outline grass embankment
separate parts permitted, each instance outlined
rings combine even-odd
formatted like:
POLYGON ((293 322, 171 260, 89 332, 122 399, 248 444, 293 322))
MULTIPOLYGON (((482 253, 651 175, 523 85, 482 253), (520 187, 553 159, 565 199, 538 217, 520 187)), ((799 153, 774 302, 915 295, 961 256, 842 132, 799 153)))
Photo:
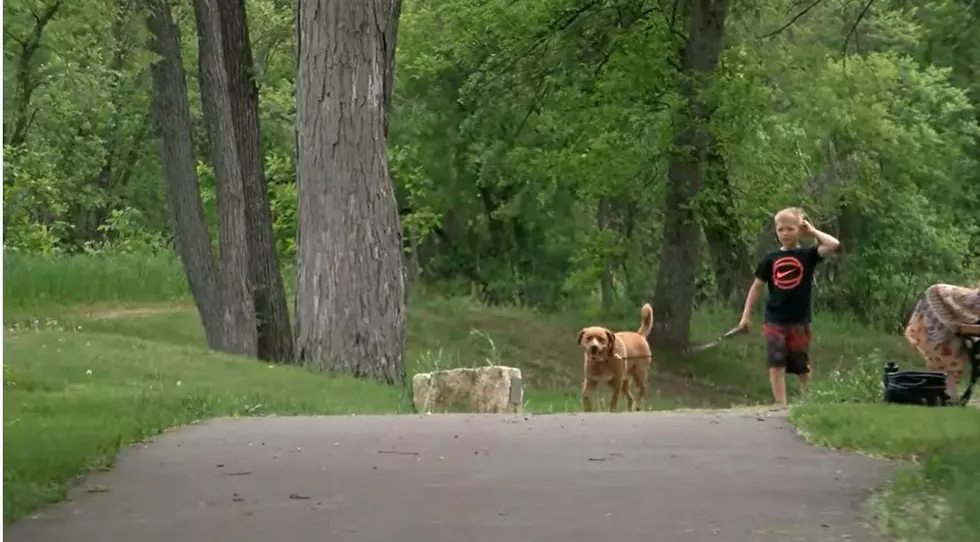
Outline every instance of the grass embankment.
MULTIPOLYGON (((173 426, 218 415, 323 414, 411 412, 408 391, 291 367, 269 367, 263 363, 205 351, 200 323, 189 299, 179 263, 171 256, 125 256, 54 259, 8 254, 4 257, 4 455, 4 518, 7 523, 47 503, 61 499, 70 480, 90 469, 109 465, 119 447, 173 426)), ((408 373, 496 362, 520 367, 525 375, 527 409, 536 412, 577 411, 582 356, 574 342, 577 331, 585 324, 600 321, 615 329, 632 329, 638 325, 638 309, 625 308, 621 317, 608 319, 576 314, 546 315, 519 308, 481 306, 466 299, 413 299, 408 307, 408 373)), ((761 341, 756 337, 732 341, 687 360, 657 355, 648 405, 652 408, 727 406, 768 400, 761 341)), ((813 349, 818 374, 847 363, 855 354, 877 348, 905 357, 909 354, 900 339, 867 333, 846 322, 818 321, 819 334, 813 349)), ((694 322, 696 340, 707 340, 731 326, 734 315, 700 312, 694 322)))
POLYGON ((835 448, 860 451, 886 457, 912 460, 897 471, 893 479, 872 498, 876 523, 888 536, 905 541, 959 542, 966 540, 980 540, 980 456, 980 408, 932 408, 916 406, 873 404, 879 399, 882 360, 876 355, 861 361, 852 369, 815 382, 812 393, 803 404, 791 409, 790 418, 810 442, 835 448))

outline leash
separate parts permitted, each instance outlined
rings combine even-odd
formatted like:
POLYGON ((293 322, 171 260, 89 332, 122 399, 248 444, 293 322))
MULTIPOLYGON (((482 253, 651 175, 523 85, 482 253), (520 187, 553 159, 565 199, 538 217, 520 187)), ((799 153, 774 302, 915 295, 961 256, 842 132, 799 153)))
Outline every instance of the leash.
POLYGON ((714 340, 708 343, 697 346, 690 349, 689 352, 700 352, 714 347, 726 340, 737 335, 744 334, 748 334, 748 328, 746 327, 736 326, 725 333, 719 336, 714 340))
MULTIPOLYGON (((630 360, 647 359, 652 356, 628 356, 624 357, 613 353, 613 357, 620 360, 630 360)), ((605 356, 599 361, 605 361, 609 358, 605 356)), ((590 358, 590 360, 595 361, 595 358, 590 358)))
MULTIPOLYGON (((627 356, 625 357, 614 354, 613 357, 620 360, 630 360, 647 359, 652 356, 627 356)), ((599 361, 605 361, 609 358, 604 357, 599 361)), ((595 358, 590 358, 590 360, 595 361, 595 358)))
POLYGON ((628 360, 647 359, 651 357, 652 356, 630 356, 624 357, 616 355, 615 357, 618 359, 624 360, 628 360))

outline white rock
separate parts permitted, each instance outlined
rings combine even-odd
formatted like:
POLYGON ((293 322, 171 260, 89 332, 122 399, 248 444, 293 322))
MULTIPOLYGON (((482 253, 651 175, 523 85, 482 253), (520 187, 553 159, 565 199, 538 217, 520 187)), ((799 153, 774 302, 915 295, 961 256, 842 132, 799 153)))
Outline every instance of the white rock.
POLYGON ((523 406, 523 387, 521 370, 516 368, 498 365, 473 368, 463 368, 416 374, 413 378, 413 400, 417 412, 517 413, 521 411, 523 406))

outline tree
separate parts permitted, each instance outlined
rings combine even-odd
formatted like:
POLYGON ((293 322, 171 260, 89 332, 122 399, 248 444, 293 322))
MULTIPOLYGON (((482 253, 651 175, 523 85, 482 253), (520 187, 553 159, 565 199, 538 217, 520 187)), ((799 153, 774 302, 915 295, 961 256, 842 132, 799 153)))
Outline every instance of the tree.
POLYGON ((216 177, 219 223, 220 266, 215 264, 198 187, 192 143, 192 125, 176 30, 166 0, 153 0, 149 26, 155 38, 153 49, 162 58, 154 64, 154 115, 160 127, 161 157, 164 165, 166 189, 181 257, 212 347, 268 360, 292 361, 292 339, 268 202, 265 191, 259 136, 257 88, 252 77, 252 61, 243 2, 224 2, 220 7, 212 0, 195 1, 195 19, 199 44, 199 77, 205 125, 216 177))
POLYGON ((16 107, 5 119, 4 135, 7 139, 7 144, 13 147, 18 147, 23 144, 27 137, 27 133, 37 111, 31 111, 31 103, 33 94, 42 81, 34 69, 35 55, 40 47, 45 28, 56 14, 62 5, 62 0, 57 0, 45 6, 40 13, 31 12, 34 19, 33 29, 22 40, 14 36, 5 29, 4 34, 19 45, 19 53, 17 57, 17 66, 19 83, 16 92, 16 107))
POLYGON ((401 227, 386 158, 388 115, 400 0, 366 0, 362 2, 343 2, 339 0, 300 0, 297 15, 298 70, 296 86, 297 114, 296 125, 298 205, 297 351, 301 360, 335 370, 392 383, 404 382, 405 284, 401 227))
POLYGON ((229 92, 228 75, 225 68, 220 17, 216 0, 194 0, 199 57, 198 75, 201 92, 202 108, 215 173, 218 214, 219 263, 218 286, 224 301, 225 347, 231 352, 251 356, 257 356, 257 333, 255 309, 248 272, 250 254, 247 239, 246 202, 235 126, 229 92))
POLYGON ((665 220, 660 253, 660 263, 654 295, 654 304, 658 314, 652 335, 658 342, 671 349, 680 350, 688 345, 701 241, 699 225, 693 202, 702 184, 703 170, 708 161, 712 140, 709 130, 710 110, 706 92, 711 76, 718 64, 722 49, 728 0, 692 0, 689 4, 689 30, 681 55, 680 93, 684 101, 675 133, 668 169, 668 187, 665 202, 665 220))
POLYGON ((224 66, 227 72, 228 90, 245 202, 246 237, 249 257, 248 267, 257 327, 257 354, 260 359, 279 361, 293 361, 293 343, 285 294, 276 247, 262 161, 258 107, 258 91, 254 77, 254 68, 244 0, 227 0, 219 3, 224 66))
POLYGON ((192 121, 177 29, 172 18, 167 0, 149 0, 148 25, 152 35, 150 49, 160 57, 151 64, 153 87, 151 109, 157 133, 168 212, 174 233, 174 241, 188 280, 190 289, 202 321, 208 346, 213 349, 222 349, 225 343, 223 322, 223 299, 217 287, 216 265, 199 189, 192 135, 192 121))
MULTIPOLYGON (((405 237, 421 289, 550 311, 597 310, 601 294, 612 317, 649 298, 661 264, 695 277, 694 305, 719 299, 742 305, 757 251, 773 248, 770 213, 786 205, 803 205, 819 226, 841 237, 846 250, 818 270, 817 311, 841 313, 890 329, 903 324, 910 304, 931 281, 970 282, 980 271, 980 254, 970 248, 980 232, 979 43, 972 33, 977 7, 966 0, 903 2, 824 0, 795 5, 729 2, 723 61, 695 85, 710 107, 709 144, 700 161, 697 195, 685 205, 700 227, 700 265, 658 256, 664 229, 678 229, 664 220, 669 165, 685 109, 681 47, 688 41, 692 0, 568 0, 561 2, 417 0, 404 5, 399 16, 397 81, 392 99, 388 162, 405 237)), ((189 109, 182 118, 157 110, 177 95, 152 90, 161 57, 134 45, 147 43, 145 9, 152 0, 10 0, 4 3, 5 67, 4 230, 4 250, 47 254, 97 252, 108 258, 123 251, 164 266, 173 224, 181 223, 177 249, 193 269, 192 291, 219 299, 217 262, 205 258, 219 222, 214 174, 196 79, 187 80, 189 109), (160 143, 174 157, 161 162, 157 147, 144 145, 154 117, 164 126, 189 122, 160 143), (173 203, 176 174, 200 193, 200 203, 173 203), (185 223, 203 209, 196 234, 185 223)), ((296 257, 296 21, 288 0, 248 0, 248 28, 225 15, 242 4, 219 4, 223 56, 246 210, 252 212, 251 180, 265 178, 279 257, 284 264, 296 257), (252 99, 258 86, 262 162, 239 111, 236 58, 253 82, 243 86, 252 99), (243 26, 233 40, 231 20, 243 26)), ((271 330, 256 264, 272 267, 260 248, 260 219, 246 213, 249 282, 256 313, 258 356, 266 356, 263 335, 285 336, 290 314, 271 330)), ((192 3, 170 1, 186 72, 196 70, 197 40, 192 3)), ((210 342, 224 324, 221 306, 206 324, 210 342)), ((678 293, 675 301, 656 307, 660 324, 667 322, 666 307, 692 304, 678 293)))

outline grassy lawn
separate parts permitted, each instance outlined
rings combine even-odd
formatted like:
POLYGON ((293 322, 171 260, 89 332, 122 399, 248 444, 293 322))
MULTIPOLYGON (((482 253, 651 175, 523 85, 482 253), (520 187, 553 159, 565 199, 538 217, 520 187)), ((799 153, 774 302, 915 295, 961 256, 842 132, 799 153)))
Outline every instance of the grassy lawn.
POLYGON ((854 370, 840 377, 848 382, 847 387, 830 390, 831 384, 815 383, 815 400, 793 408, 789 416, 807 440, 815 444, 910 460, 908 464, 897 471, 891 482, 873 497, 876 524, 889 536, 904 541, 956 542, 980 539, 980 452, 980 408, 932 408, 917 406, 870 404, 877 389, 870 383, 880 378, 880 365, 873 363, 874 370, 854 370), (848 390, 850 396, 837 398, 861 402, 843 403, 832 400, 833 393, 848 390))
MULTIPOLYGON (((189 421, 223 415, 388 413, 411 411, 409 391, 290 367, 276 366, 206 351, 200 321, 188 297, 179 264, 170 256, 124 256, 54 259, 4 254, 4 523, 62 498, 70 481, 94 468, 109 466, 119 447, 189 421)), ((524 372, 526 409, 541 413, 579 410, 581 353, 574 340, 582 325, 598 322, 615 329, 634 329, 638 324, 638 308, 625 307, 617 317, 601 318, 594 314, 543 314, 523 308, 482 306, 468 299, 414 299, 409 302, 407 368, 410 375, 421 371, 496 363, 519 367, 524 372)), ((729 342, 693 357, 679 358, 656 354, 647 405, 653 410, 680 407, 720 407, 769 401, 763 362, 765 349, 758 334, 729 342)), ((907 366, 914 358, 901 338, 871 333, 847 322, 821 318, 816 323, 817 335, 813 348, 817 379, 852 365, 856 355, 877 349, 907 366)), ((692 329, 696 341, 708 341, 734 324, 735 313, 698 311, 692 329)))
POLYGON ((223 415, 297 414, 301 413, 332 414, 410 412, 410 398, 399 389, 307 371, 300 368, 267 365, 237 357, 208 352, 198 348, 147 342, 136 338, 104 334, 50 330, 4 337, 4 523, 63 497, 69 481, 88 470, 110 466, 119 447, 188 422, 223 415))

